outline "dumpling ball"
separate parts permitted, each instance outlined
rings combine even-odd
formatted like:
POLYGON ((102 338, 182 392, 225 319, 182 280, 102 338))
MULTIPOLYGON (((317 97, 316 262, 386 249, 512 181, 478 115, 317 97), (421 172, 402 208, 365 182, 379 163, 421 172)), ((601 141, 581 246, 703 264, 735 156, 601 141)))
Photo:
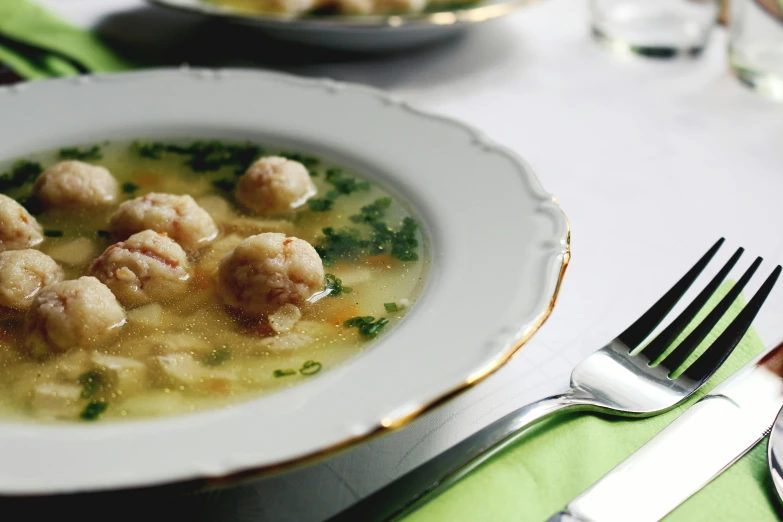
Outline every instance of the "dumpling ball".
POLYGON ((68 160, 59 162, 45 169, 37 179, 34 185, 34 193, 46 207, 52 207, 76 210, 104 207, 113 204, 117 199, 119 190, 117 181, 106 168, 74 160, 68 160))
POLYGON ((40 244, 43 240, 43 232, 42 228, 35 218, 22 206, 10 197, 0 194, 0 251, 26 249, 40 244))
POLYGON ((210 243, 218 234, 218 229, 212 217, 188 195, 176 195, 160 193, 151 193, 120 204, 116 212, 110 217, 110 229, 117 238, 124 239, 134 234, 148 229, 165 234, 176 242, 187 251, 194 251, 210 243))
POLYGON ((151 230, 147 230, 130 236, 126 241, 111 245, 93 264, 90 273, 108 287, 124 306, 138 306, 152 302, 170 300, 183 294, 187 289, 187 282, 190 276, 190 266, 185 252, 180 245, 165 235, 151 230))
POLYGON ((25 310, 29 308, 38 292, 44 287, 63 280, 63 272, 60 266, 50 257, 36 250, 27 249, 10 251, 0 253, 0 306, 20 310, 25 310))
POLYGON ((272 156, 262 158, 253 163, 241 178, 236 188, 236 198, 242 205, 255 212, 271 216, 289 213, 304 205, 317 191, 308 171, 301 163, 281 157, 272 156))
POLYGON ((311 296, 324 288, 324 271, 322 261, 313 247, 306 241, 279 233, 264 233, 246 238, 229 254, 219 263, 217 279, 219 292, 225 303, 254 314, 267 314, 288 303, 300 306, 304 305, 311 296))
POLYGON ((35 298, 27 314, 25 324, 25 343, 31 354, 37 357, 64 352, 74 348, 86 348, 99 345, 114 337, 126 320, 125 312, 109 288, 95 278, 86 276, 78 279, 58 282, 43 288, 35 298))

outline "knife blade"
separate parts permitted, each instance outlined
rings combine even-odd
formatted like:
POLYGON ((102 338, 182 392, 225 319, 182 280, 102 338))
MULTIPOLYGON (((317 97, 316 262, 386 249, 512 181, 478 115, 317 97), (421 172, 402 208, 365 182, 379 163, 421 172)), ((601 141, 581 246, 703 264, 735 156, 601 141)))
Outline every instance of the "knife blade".
POLYGON ((783 404, 783 342, 745 366, 711 391, 641 448, 567 505, 564 511, 552 517, 549 521, 600 522, 654 522, 660 520, 729 467, 766 436, 783 404))

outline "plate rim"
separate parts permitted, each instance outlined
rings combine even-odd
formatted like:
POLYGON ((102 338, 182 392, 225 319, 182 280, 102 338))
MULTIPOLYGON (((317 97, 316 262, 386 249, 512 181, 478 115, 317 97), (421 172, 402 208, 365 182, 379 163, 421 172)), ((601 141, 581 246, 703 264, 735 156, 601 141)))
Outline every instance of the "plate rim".
MULTIPOLYGON (((178 68, 168 68, 120 73, 95 74, 82 77, 57 79, 51 81, 85 83, 93 81, 125 81, 138 75, 147 77, 158 73, 169 74, 178 71, 198 78, 237 75, 251 75, 262 76, 269 80, 289 82, 334 92, 347 88, 371 94, 387 105, 393 105, 424 119, 438 121, 467 132, 482 148, 505 157, 511 161, 519 172, 521 181, 556 215, 562 218, 562 233, 558 245, 552 247, 552 254, 556 253, 560 263, 545 287, 552 288, 546 307, 537 317, 519 325, 526 328, 514 342, 479 371, 466 376, 458 386, 439 392, 438 396, 403 412, 398 417, 378 419, 374 427, 369 426, 361 433, 346 437, 336 443, 293 458, 282 459, 274 463, 255 466, 234 466, 232 471, 212 474, 192 473, 187 477, 161 482, 140 479, 132 483, 75 489, 71 491, 98 491, 112 489, 136 490, 164 484, 197 483, 200 487, 213 488, 250 478, 282 471, 309 464, 330 456, 349 447, 403 427, 422 415, 470 388, 504 366, 533 336, 549 318, 556 304, 571 256, 570 242, 571 236, 570 224, 556 197, 547 192, 528 162, 512 150, 487 138, 483 132, 468 124, 456 119, 420 109, 401 100, 391 93, 371 86, 347 82, 340 82, 327 78, 306 78, 284 73, 239 69, 192 68, 186 66, 178 68)), ((28 90, 34 90, 34 85, 24 83, 0 88, 0 97, 5 93, 21 94, 28 90)), ((55 490, 50 488, 42 491, 12 493, 21 496, 47 494, 55 490)), ((560 226, 554 235, 561 232, 560 226)))
POLYGON ((539 0, 500 0, 491 4, 486 0, 480 4, 442 11, 395 14, 304 16, 282 13, 250 13, 228 7, 210 3, 204 0, 187 0, 194 3, 184 3, 180 0, 147 0, 150 4, 179 11, 217 17, 240 23, 274 27, 296 26, 303 29, 390 29, 402 27, 451 27, 478 23, 500 18, 529 5, 536 3, 539 0))

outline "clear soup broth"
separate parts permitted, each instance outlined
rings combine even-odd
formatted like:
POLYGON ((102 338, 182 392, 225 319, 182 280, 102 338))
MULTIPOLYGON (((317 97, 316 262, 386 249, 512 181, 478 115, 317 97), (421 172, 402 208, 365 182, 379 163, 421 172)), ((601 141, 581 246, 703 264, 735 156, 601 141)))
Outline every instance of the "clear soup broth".
POLYGON ((220 233, 208 246, 187 253, 190 269, 187 291, 176 299, 124 307, 126 321, 111 340, 96 345, 74 346, 64 352, 33 356, 25 347, 25 312, 0 307, 0 417, 83 422, 176 414, 223 406, 262 395, 310 379, 367 348, 373 340, 383 336, 411 308, 422 288, 427 266, 421 231, 404 204, 361 174, 330 165, 320 159, 272 147, 222 142, 173 141, 164 143, 136 142, 105 143, 44 153, 9 164, 0 180, 1 192, 23 204, 42 226, 45 238, 35 249, 50 256, 62 267, 66 281, 88 275, 95 260, 111 245, 126 238, 113 235, 108 222, 120 203, 152 192, 191 196, 215 221, 220 233), (300 309, 300 319, 277 330, 270 325, 269 315, 246 314, 226 305, 217 289, 215 275, 220 261, 246 237, 274 231, 305 240, 316 248, 326 273, 322 291, 300 309), (318 192, 297 211, 281 217, 268 217, 247 211, 234 197, 237 182, 252 162, 262 156, 283 156, 305 165, 318 192), (33 184, 40 171, 66 158, 106 167, 121 186, 118 201, 105 209, 73 212, 44 207, 33 195, 33 184))

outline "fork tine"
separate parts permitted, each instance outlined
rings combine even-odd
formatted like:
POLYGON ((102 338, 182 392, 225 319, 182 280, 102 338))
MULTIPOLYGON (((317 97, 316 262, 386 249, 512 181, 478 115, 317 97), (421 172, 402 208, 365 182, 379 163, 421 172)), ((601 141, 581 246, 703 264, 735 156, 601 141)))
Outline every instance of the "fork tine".
POLYGON ((674 371, 690 356, 723 316, 742 291, 762 262, 762 258, 758 257, 746 271, 738 281, 721 300, 707 316, 660 364, 662 366, 670 371, 674 371))
POLYGON ((726 239, 720 238, 696 264, 662 297, 634 323, 618 336, 619 340, 625 344, 632 352, 660 323, 676 304, 711 260, 726 239))
POLYGON ((712 345, 684 372, 685 376, 699 382, 704 382, 712 376, 728 357, 746 333, 775 284, 781 272, 781 266, 778 265, 743 309, 712 345))
POLYGON ((639 353, 645 356, 651 363, 659 358, 674 341, 677 337, 704 306, 730 272, 743 253, 745 249, 739 248, 719 272, 700 293, 688 307, 676 318, 652 341, 639 353))

